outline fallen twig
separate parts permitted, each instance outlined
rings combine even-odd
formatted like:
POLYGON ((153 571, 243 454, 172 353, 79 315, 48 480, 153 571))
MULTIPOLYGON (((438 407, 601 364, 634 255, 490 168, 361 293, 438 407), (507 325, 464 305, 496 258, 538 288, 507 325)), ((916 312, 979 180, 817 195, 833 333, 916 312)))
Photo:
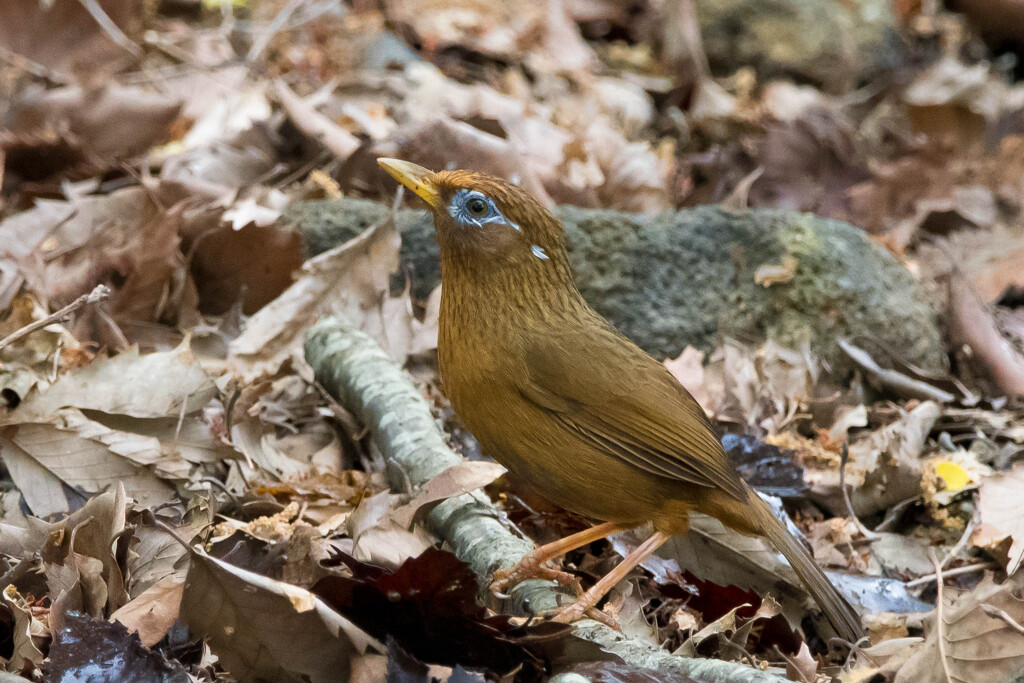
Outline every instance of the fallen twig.
POLYGON ((329 118, 319 112, 289 88, 281 79, 274 81, 274 94, 296 127, 306 135, 317 140, 340 159, 347 159, 361 144, 359 138, 344 129, 329 118))
POLYGON ((982 604, 981 608, 985 614, 991 617, 1000 619, 1011 628, 1024 636, 1024 627, 1018 622, 1007 612, 993 605, 987 604, 982 604))
MULTIPOLYGON (((367 426, 384 457, 393 487, 422 486, 430 479, 462 461, 446 444, 428 405, 407 374, 366 334, 330 317, 311 327, 305 340, 305 356, 320 383, 367 426)), ((438 505, 425 519, 429 530, 442 539, 486 581, 495 568, 513 566, 535 546, 521 535, 483 493, 475 492, 451 498, 438 505)), ((624 637, 621 633, 590 619, 574 623, 574 634, 594 642, 633 665, 655 670, 662 678, 677 677, 703 683, 779 683, 782 679, 758 670, 725 661, 676 657, 653 644, 624 637)), ((512 599, 505 604, 506 611, 526 615, 545 612, 575 596, 551 582, 530 579, 512 588, 512 599)))
POLYGON ((964 547, 970 542, 970 538, 980 521, 980 516, 976 507, 977 503, 975 498, 975 511, 961 536, 958 541, 944 558, 940 564, 944 571, 949 564, 964 547))
POLYGON ((104 10, 96 0, 79 0, 80 3, 116 45, 124 49, 134 56, 140 58, 143 54, 142 49, 123 32, 104 10))
POLYGON ((868 352, 856 346, 844 339, 838 338, 836 342, 852 361, 871 379, 902 397, 936 401, 940 403, 948 403, 953 401, 957 398, 951 393, 943 390, 894 370, 881 368, 868 352))
POLYGON ((928 552, 929 558, 935 570, 937 585, 936 612, 937 639, 943 671, 946 679, 946 683, 952 683, 952 677, 949 670, 946 648, 943 595, 944 593, 944 581, 942 568, 933 549, 929 547, 928 552))
POLYGON ((1024 357, 1003 335, 998 328, 989 308, 977 295, 959 271, 953 271, 948 280, 948 314, 950 321, 951 336, 957 341, 969 345, 980 363, 984 365, 1001 390, 1011 395, 1024 395, 1024 357))
POLYGON ((106 286, 101 284, 96 286, 90 293, 81 296, 71 303, 52 314, 42 319, 26 325, 0 341, 0 350, 16 342, 34 332, 51 324, 63 321, 76 311, 87 305, 94 304, 107 299, 110 294, 110 289, 106 286))
POLYGON ((846 469, 849 459, 849 447, 847 443, 843 443, 840 468, 840 487, 847 510, 855 525, 864 537, 869 541, 878 538, 878 534, 868 529, 861 521, 857 515, 849 495, 849 490, 846 484, 846 469))
POLYGON ((995 569, 998 565, 993 562, 983 562, 985 563, 974 564, 943 571, 941 575, 937 573, 926 575, 910 581, 905 582, 904 585, 908 589, 927 584, 937 580, 941 577, 948 577, 961 575, 987 569, 995 569))
POLYGON ((258 59, 273 38, 284 26, 292 15, 306 0, 289 0, 288 4, 282 8, 266 28, 258 40, 254 42, 246 56, 246 61, 251 63, 258 59))

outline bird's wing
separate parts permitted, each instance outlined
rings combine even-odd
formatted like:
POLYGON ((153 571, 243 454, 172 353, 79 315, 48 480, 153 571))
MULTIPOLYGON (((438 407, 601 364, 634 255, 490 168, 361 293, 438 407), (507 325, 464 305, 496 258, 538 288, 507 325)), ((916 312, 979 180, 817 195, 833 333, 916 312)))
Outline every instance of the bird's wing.
POLYGON ((548 410, 590 446, 654 475, 698 485, 723 489, 740 500, 746 499, 747 490, 729 462, 702 408, 663 366, 609 327, 587 338, 554 337, 530 343, 526 350, 526 371, 520 391, 527 399, 548 410))

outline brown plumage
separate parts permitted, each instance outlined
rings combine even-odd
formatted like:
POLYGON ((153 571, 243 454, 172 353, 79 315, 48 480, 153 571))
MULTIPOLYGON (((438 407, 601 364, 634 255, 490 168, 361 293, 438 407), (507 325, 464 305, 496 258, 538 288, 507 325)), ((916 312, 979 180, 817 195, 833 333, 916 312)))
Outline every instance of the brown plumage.
POLYGON ((511 183, 469 171, 432 172, 404 161, 381 160, 382 166, 431 205, 441 251, 442 287, 438 351, 443 390, 485 451, 551 501, 606 524, 537 550, 518 570, 504 573, 506 581, 537 575, 558 578, 560 573, 541 567, 546 560, 619 529, 652 522, 656 534, 558 618, 571 621, 594 607, 611 585, 674 534, 686 533, 690 511, 708 514, 741 533, 766 537, 784 554, 842 637, 855 642, 862 634, 860 622, 801 545, 732 468, 701 407, 661 364, 619 333, 585 302, 573 283, 561 224, 531 196, 511 183))

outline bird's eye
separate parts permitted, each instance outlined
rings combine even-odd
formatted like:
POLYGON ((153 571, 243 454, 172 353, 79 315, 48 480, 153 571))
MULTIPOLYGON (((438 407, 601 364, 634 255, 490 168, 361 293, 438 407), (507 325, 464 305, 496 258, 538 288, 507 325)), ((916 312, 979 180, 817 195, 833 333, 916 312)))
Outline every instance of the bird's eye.
POLYGON ((486 201, 479 197, 471 197, 465 204, 467 210, 472 216, 477 217, 485 216, 488 212, 488 205, 486 201))

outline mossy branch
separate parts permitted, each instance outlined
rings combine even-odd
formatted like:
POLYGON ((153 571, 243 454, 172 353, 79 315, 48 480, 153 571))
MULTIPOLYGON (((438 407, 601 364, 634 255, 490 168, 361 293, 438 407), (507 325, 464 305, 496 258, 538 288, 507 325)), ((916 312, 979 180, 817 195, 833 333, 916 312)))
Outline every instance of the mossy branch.
MULTIPOLYGON (((318 381, 368 427, 387 464, 391 488, 401 490, 419 487, 441 472, 459 463, 462 459, 448 447, 424 397, 402 369, 368 335, 336 319, 328 317, 311 328, 307 334, 304 354, 318 381)), ((534 547, 481 492, 475 492, 448 499, 435 507, 425 520, 430 531, 445 541, 486 582, 496 568, 513 566, 534 547)), ((730 662, 677 657, 652 644, 627 638, 597 621, 583 620, 574 624, 574 633, 621 657, 628 664, 655 670, 665 678, 710 683, 779 683, 783 678, 730 662)), ((515 587, 511 599, 502 606, 506 611, 522 615, 545 612, 574 597, 548 581, 526 581, 515 587)))

